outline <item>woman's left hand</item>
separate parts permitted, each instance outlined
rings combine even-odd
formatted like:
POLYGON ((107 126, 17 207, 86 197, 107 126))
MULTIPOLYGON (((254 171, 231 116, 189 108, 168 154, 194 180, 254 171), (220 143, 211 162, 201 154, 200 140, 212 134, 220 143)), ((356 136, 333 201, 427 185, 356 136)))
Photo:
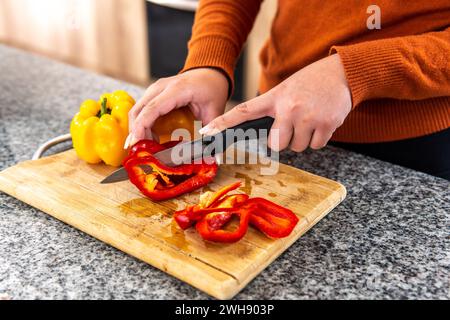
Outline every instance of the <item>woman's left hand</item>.
POLYGON ((269 91, 253 99, 238 105, 228 112, 216 118, 205 127, 200 130, 200 134, 211 134, 250 120, 268 116, 272 116, 275 120, 270 131, 268 143, 269 147, 276 151, 283 150, 289 146, 292 151, 301 152, 309 146, 314 149, 319 149, 325 146, 336 129, 341 126, 350 111, 352 106, 351 95, 347 82, 343 66, 338 54, 334 54, 309 65, 294 74, 269 91), (278 130, 278 138, 275 130, 278 130))

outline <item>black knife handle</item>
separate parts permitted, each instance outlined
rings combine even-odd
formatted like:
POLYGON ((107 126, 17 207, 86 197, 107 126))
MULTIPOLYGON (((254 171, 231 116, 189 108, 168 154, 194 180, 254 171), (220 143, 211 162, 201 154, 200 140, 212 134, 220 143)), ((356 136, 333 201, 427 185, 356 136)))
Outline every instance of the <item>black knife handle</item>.
POLYGON ((266 130, 267 135, 274 121, 273 117, 267 117, 257 119, 244 122, 240 124, 222 131, 213 136, 204 138, 203 142, 206 146, 212 143, 217 139, 220 138, 222 142, 221 144, 215 146, 215 149, 211 153, 211 154, 223 152, 226 149, 236 141, 227 138, 227 132, 233 132, 238 129, 245 131, 251 129, 256 130, 256 138, 259 139, 261 134, 260 130, 266 130))
POLYGON ((257 133, 259 139, 259 130, 264 129, 268 132, 273 124, 274 120, 272 117, 267 116, 261 118, 248 121, 242 123, 231 128, 230 128, 226 130, 231 130, 242 129, 245 131, 249 129, 255 129, 257 133))

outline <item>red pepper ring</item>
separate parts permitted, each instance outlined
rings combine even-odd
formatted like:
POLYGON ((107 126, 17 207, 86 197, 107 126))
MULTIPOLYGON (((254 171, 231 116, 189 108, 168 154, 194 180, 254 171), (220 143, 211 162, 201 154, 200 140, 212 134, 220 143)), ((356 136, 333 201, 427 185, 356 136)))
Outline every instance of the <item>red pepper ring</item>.
POLYGON ((218 212, 209 213, 196 223, 196 228, 203 239, 210 241, 217 242, 230 243, 238 241, 245 235, 248 229, 249 220, 250 216, 250 212, 242 208, 231 208, 231 211, 224 212, 224 208, 215 208, 218 212), (240 220, 239 225, 236 230, 231 231, 223 230, 222 227, 230 220, 233 215, 237 215, 240 220))
POLYGON ((289 209, 283 207, 263 198, 251 198, 241 207, 244 208, 251 212, 250 217, 250 224, 255 227, 268 236, 272 238, 280 238, 288 236, 292 231, 300 219, 289 209))
POLYGON ((188 228, 203 217, 207 212, 206 208, 233 208, 245 202, 250 197, 245 194, 238 194, 225 196, 228 192, 237 188, 242 184, 238 182, 222 188, 214 193, 208 192, 201 196, 199 204, 190 206, 182 210, 176 211, 174 214, 174 218, 180 227, 184 230, 188 228))
POLYGON ((215 193, 207 192, 200 197, 200 204, 189 206, 183 210, 175 212, 174 217, 176 221, 182 229, 186 229, 196 223, 196 228, 202 237, 206 240, 220 242, 234 242, 240 240, 245 234, 250 224, 258 229, 267 236, 273 238, 280 238, 288 236, 293 230, 298 222, 298 218, 291 210, 276 204, 263 198, 250 198, 245 194, 226 195, 226 193, 239 187, 240 183, 238 182, 222 188, 215 193), (233 215, 239 216, 240 220, 239 227, 233 231, 229 231, 223 230, 223 226, 230 221, 233 215))
POLYGON ((196 229, 205 240, 230 243, 240 240, 245 234, 248 228, 249 223, 268 236, 272 238, 280 238, 288 236, 292 232, 298 221, 297 216, 290 210, 263 198, 251 198, 243 202, 232 208, 211 208, 198 210, 197 214, 204 214, 210 212, 197 222, 196 229), (232 215, 238 215, 240 219, 239 227, 233 231, 226 231, 221 228, 231 219, 232 215))

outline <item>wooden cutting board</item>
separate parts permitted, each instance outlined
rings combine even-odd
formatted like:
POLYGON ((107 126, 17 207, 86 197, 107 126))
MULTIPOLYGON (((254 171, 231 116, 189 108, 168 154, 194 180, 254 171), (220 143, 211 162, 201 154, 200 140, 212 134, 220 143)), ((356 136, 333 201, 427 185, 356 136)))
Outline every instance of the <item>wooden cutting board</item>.
POLYGON ((104 165, 89 165, 78 159, 74 151, 70 150, 59 154, 33 161, 25 161, 0 172, 0 190, 36 208, 164 271, 219 299, 228 299, 236 294, 285 250, 345 198, 346 188, 339 183, 280 163, 279 173, 272 176, 260 176, 260 165, 221 165, 214 182, 200 190, 169 201, 156 203, 142 196, 135 186, 128 181, 104 185, 98 183, 115 169, 104 165), (241 179, 243 187, 239 190, 253 196, 261 196, 293 210, 301 220, 288 238, 271 240, 252 227, 241 241, 233 244, 223 244, 204 241, 193 228, 183 232, 172 219, 172 213, 176 210, 197 202, 201 192, 216 189, 241 179))

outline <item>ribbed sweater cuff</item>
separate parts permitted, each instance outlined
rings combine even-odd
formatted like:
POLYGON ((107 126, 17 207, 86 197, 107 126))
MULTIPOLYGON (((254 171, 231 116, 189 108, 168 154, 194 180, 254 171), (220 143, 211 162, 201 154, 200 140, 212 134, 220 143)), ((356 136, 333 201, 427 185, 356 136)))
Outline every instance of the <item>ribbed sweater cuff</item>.
POLYGON ((404 59, 396 46, 396 41, 392 39, 366 42, 345 46, 333 46, 330 50, 330 54, 337 52, 340 56, 341 60, 343 64, 352 97, 352 102, 353 108, 363 101, 376 98, 380 98, 388 96, 387 92, 392 92, 401 88, 404 83, 404 59))
POLYGON ((224 37, 216 36, 208 36, 207 37, 203 37, 190 42, 188 55, 183 68, 181 72, 196 68, 205 67, 215 68, 218 69, 224 73, 228 79, 229 83, 229 97, 233 91, 234 85, 234 69, 236 61, 239 55, 239 51, 236 46, 231 41, 224 37))

